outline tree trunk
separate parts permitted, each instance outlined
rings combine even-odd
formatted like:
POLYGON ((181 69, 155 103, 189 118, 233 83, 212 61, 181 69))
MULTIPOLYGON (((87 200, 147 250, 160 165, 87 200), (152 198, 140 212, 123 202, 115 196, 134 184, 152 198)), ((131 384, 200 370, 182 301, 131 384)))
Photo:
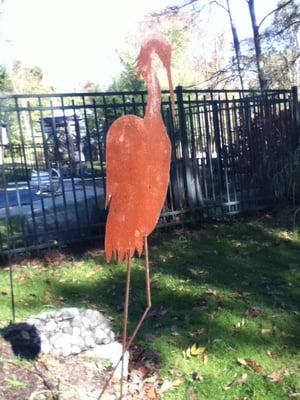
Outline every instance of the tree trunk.
POLYGON ((262 54, 260 37, 259 30, 256 19, 255 9, 254 4, 254 0, 248 0, 248 4, 252 27, 255 51, 257 69, 260 88, 262 90, 266 90, 268 87, 268 83, 264 73, 263 66, 262 54))
POLYGON ((243 76, 241 64, 241 54, 240 43, 236 27, 233 20, 230 7, 230 3, 229 0, 225 0, 227 1, 227 8, 228 14, 230 21, 231 28, 235 53, 239 78, 242 91, 243 90, 244 90, 243 76))

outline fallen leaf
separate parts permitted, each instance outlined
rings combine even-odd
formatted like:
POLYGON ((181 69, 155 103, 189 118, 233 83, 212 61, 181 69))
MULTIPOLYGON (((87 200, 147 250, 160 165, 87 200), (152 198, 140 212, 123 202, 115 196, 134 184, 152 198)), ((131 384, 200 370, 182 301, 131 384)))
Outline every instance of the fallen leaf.
POLYGON ((94 276, 97 271, 93 270, 92 270, 90 271, 86 274, 87 279, 88 278, 89 278, 93 276, 94 276))
POLYGON ((176 329, 178 329, 176 325, 172 325, 170 329, 171 331, 171 335, 174 336, 178 336, 179 334, 178 330, 176 329))
POLYGON ((236 324, 235 323, 235 328, 238 329, 242 328, 245 324, 245 320, 243 317, 243 319, 236 324))
POLYGON ((201 382, 201 384, 204 380, 203 376, 201 375, 197 372, 193 372, 192 375, 192 379, 195 381, 201 382))
POLYGON ((208 334, 207 331, 203 328, 200 329, 193 332, 190 332, 188 333, 190 337, 205 336, 209 335, 208 334))
POLYGON ((158 398, 156 390, 154 386, 152 386, 154 385, 150 386, 147 392, 147 399, 150 400, 157 400, 158 398))
POLYGON ((262 366, 261 366, 255 361, 250 359, 246 359, 247 365, 247 366, 255 372, 259 374, 263 372, 263 370, 262 366))
POLYGON ((248 310, 247 308, 246 315, 253 318, 257 318, 261 316, 262 315, 262 311, 261 308, 257 307, 250 307, 248 310))
POLYGON ((207 289, 205 293, 209 296, 216 296, 217 295, 217 291, 216 290, 208 289, 207 289))
POLYGON ((131 373, 132 375, 136 375, 141 379, 143 380, 150 374, 151 370, 145 366, 139 366, 139 367, 132 370, 131 373))
POLYGON ((198 400, 198 395, 192 387, 190 387, 188 388, 186 393, 189 399, 192 400, 198 400))
POLYGON ((251 293, 247 292, 239 291, 235 293, 234 294, 233 296, 238 299, 245 299, 251 295, 251 293))
POLYGON ((243 373, 241 377, 233 382, 233 385, 242 385, 246 384, 248 380, 248 376, 247 373, 243 373))
POLYGON ((194 343, 192 346, 186 349, 183 353, 186 358, 196 357, 200 357, 203 356, 206 351, 206 347, 197 347, 196 343, 195 345, 194 343))
POLYGON ((283 376, 278 373, 274 372, 268 375, 267 376, 270 382, 275 383, 279 383, 283 382, 283 376))
POLYGON ((274 353, 272 351, 268 350, 267 349, 266 354, 271 358, 275 358, 276 357, 274 353))
POLYGON ((162 384, 157 390, 157 392, 160 396, 161 395, 166 392, 173 388, 173 382, 169 380, 165 379, 162 384))
POLYGON ((271 333, 273 331, 270 329, 261 329, 261 334, 263 334, 263 335, 271 333))
POLYGON ((241 358, 237 358, 237 361, 240 365, 247 366, 247 364, 246 360, 241 358))
POLYGON ((289 398, 300 398, 300 392, 293 392, 295 393, 290 393, 289 396, 289 398))
POLYGON ((255 372, 260 374, 261 372, 262 374, 263 369, 256 361, 249 359, 237 358, 237 362, 241 365, 249 368, 255 372))
POLYGON ((244 373, 240 378, 236 379, 235 379, 228 385, 223 389, 227 390, 231 389, 232 386, 237 386, 244 385, 246 384, 248 380, 248 376, 247 373, 244 373))
POLYGON ((195 277, 195 278, 204 273, 204 271, 200 270, 202 271, 197 270, 193 268, 188 268, 188 270, 193 277, 195 277))

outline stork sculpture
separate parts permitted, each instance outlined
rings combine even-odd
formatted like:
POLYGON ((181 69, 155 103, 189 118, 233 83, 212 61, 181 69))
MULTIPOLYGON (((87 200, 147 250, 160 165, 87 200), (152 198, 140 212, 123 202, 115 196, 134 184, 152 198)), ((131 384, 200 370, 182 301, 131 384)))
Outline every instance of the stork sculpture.
POLYGON ((153 64, 154 54, 158 56, 166 69, 171 97, 171 109, 174 116, 174 97, 171 73, 171 47, 165 38, 158 36, 152 36, 144 41, 137 59, 138 72, 143 78, 147 85, 148 95, 145 115, 143 119, 134 115, 128 115, 118 118, 111 126, 108 132, 106 147, 106 172, 107 176, 106 197, 106 205, 108 212, 105 240, 105 251, 107 263, 114 259, 119 263, 125 260, 127 261, 127 269, 124 312, 123 345, 122 366, 124 356, 138 332, 151 307, 151 294, 147 238, 154 229, 158 221, 166 196, 169 178, 171 151, 171 144, 163 120, 161 112, 161 89, 153 64), (130 283, 131 259, 136 250, 141 255, 144 249, 147 306, 130 339, 127 341, 128 307, 130 283))

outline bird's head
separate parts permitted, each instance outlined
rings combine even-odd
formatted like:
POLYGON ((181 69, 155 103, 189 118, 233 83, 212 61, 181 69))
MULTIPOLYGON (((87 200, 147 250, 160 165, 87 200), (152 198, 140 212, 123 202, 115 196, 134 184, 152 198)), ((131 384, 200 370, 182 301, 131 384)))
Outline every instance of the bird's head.
POLYGON ((174 117, 174 96, 172 79, 171 74, 171 57, 172 51, 170 43, 161 35, 154 35, 147 38, 142 44, 140 52, 137 59, 138 74, 142 76, 146 81, 148 76, 151 71, 152 65, 151 61, 155 53, 159 57, 161 61, 167 72, 169 87, 171 95, 172 105, 172 113, 174 117))

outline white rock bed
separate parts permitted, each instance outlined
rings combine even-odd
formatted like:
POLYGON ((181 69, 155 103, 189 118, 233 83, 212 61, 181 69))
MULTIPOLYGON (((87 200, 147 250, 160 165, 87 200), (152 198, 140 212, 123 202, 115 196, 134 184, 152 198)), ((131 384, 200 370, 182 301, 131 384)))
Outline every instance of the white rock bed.
POLYGON ((43 313, 29 318, 25 321, 27 324, 36 328, 40 342, 41 353, 50 354, 54 356, 68 356, 72 354, 78 354, 84 351, 89 350, 97 345, 109 344, 114 341, 115 337, 114 333, 111 328, 109 320, 96 310, 73 308, 66 308, 61 310, 43 313))
MULTIPOLYGON (((42 353, 56 357, 67 357, 73 355, 82 355, 93 356, 99 359, 107 359, 111 362, 113 367, 118 363, 122 355, 122 345, 115 340, 115 335, 112 330, 110 321, 102 314, 96 310, 76 308, 65 308, 57 311, 47 312, 32 316, 22 323, 13 325, 5 328, 4 337, 12 343, 21 343, 24 348, 32 349, 34 354, 38 354, 42 353)), ((127 351, 124 358, 124 376, 128 376, 128 366, 129 356, 127 351)), ((121 377, 121 362, 115 372, 115 377, 121 377)))

